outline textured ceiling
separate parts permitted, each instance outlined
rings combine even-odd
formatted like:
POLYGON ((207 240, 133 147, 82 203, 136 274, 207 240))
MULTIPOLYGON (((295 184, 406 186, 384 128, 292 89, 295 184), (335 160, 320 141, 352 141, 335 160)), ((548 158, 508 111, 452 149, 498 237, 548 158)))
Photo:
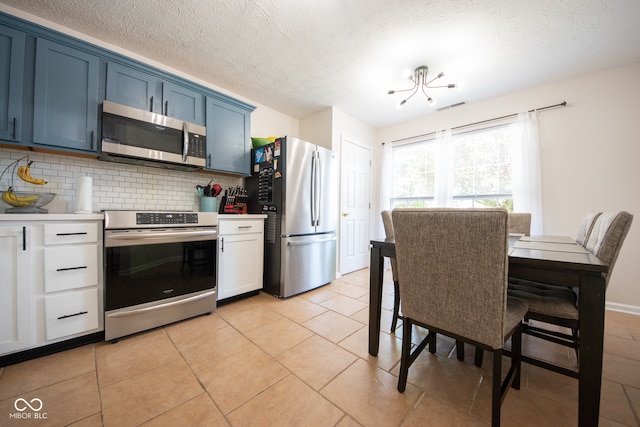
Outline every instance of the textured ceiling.
POLYGON ((314 0, 0 0, 4 4, 142 55, 299 119, 331 105, 373 127, 382 127, 431 113, 439 108, 463 101, 469 103, 582 74, 640 61, 640 1, 635 0, 314 0), (448 72, 443 82, 464 81, 463 90, 436 89, 429 92, 438 104, 430 108, 420 92, 401 110, 394 108, 403 95, 386 95, 387 90, 408 88, 412 84, 401 76, 401 71, 425 64, 435 73, 444 69, 448 72))

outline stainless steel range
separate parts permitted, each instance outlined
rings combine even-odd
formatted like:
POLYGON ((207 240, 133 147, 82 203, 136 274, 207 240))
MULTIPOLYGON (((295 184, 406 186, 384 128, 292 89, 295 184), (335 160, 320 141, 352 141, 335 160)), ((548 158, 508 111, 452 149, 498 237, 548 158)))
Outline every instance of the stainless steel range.
POLYGON ((104 211, 105 223, 104 241, 105 251, 105 339, 110 340, 195 316, 216 311, 216 270, 217 212, 104 211))

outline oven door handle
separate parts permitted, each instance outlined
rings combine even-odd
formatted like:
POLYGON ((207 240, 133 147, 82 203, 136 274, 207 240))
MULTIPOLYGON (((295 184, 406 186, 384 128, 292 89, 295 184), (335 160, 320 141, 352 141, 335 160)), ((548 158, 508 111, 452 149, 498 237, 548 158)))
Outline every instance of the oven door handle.
POLYGON ((109 235, 109 239, 118 240, 127 240, 150 239, 155 239, 178 238, 200 236, 206 236, 210 235, 213 236, 217 235, 217 231, 213 230, 208 230, 204 231, 195 231, 173 232, 164 232, 152 233, 154 232, 146 233, 124 234, 117 234, 113 233, 109 235))
POLYGON ((214 290, 198 295, 187 298, 152 306, 130 310, 114 313, 107 313, 106 316, 111 318, 115 318, 124 317, 157 310, 163 309, 174 306, 177 306, 195 301, 207 298, 215 295, 216 291, 214 290))

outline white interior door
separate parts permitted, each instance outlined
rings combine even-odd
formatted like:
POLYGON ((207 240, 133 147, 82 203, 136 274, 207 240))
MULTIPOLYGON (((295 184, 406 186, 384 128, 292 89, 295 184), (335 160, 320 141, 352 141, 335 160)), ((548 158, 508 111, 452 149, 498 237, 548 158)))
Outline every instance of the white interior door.
POLYGON ((353 141, 343 137, 341 153, 341 205, 340 238, 340 274, 344 274, 367 267, 369 263, 369 257, 370 199, 371 151, 368 147, 358 144, 353 141))

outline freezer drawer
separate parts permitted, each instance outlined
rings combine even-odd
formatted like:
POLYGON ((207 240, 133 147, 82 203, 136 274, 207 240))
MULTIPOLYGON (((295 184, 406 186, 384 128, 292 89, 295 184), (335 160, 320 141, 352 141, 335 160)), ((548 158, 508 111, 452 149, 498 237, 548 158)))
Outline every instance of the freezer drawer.
POLYGON ((282 254, 281 297, 287 297, 313 289, 333 281, 336 276, 336 233, 331 233, 317 235, 282 238, 282 254))

